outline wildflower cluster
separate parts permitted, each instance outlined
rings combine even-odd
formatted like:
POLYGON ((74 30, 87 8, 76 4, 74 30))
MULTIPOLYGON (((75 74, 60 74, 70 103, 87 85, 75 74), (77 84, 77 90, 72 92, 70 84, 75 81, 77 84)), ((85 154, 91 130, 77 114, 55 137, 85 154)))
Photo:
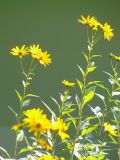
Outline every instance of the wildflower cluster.
POLYGON ((11 53, 12 55, 17 56, 20 58, 22 58, 28 54, 29 54, 33 57, 31 58, 37 59, 40 63, 41 64, 45 66, 50 65, 48 64, 52 64, 51 63, 50 53, 49 55, 46 50, 44 53, 41 48, 40 49, 39 44, 36 45, 34 44, 29 47, 29 48, 24 45, 20 48, 17 46, 15 48, 11 49, 11 53))
POLYGON ((120 56, 116 54, 110 53, 109 59, 110 57, 111 72, 103 71, 108 77, 108 81, 107 86, 104 81, 98 80, 90 80, 89 75, 94 72, 95 72, 98 67, 94 60, 102 55, 97 55, 93 52, 95 44, 103 37, 109 41, 113 38, 113 30, 108 23, 102 24, 94 17, 87 16, 86 18, 82 16, 77 22, 87 25, 87 51, 83 53, 85 63, 84 67, 77 65, 80 75, 72 82, 68 80, 62 80, 62 83, 65 87, 58 100, 52 97, 51 99, 57 107, 54 110, 53 106, 47 104, 37 95, 30 92, 28 86, 30 86, 34 72, 39 63, 45 67, 51 64, 52 60, 50 55, 46 50, 44 53, 38 44, 34 44, 28 47, 24 45, 21 48, 17 46, 11 49, 11 55, 19 57, 22 71, 24 77, 22 81, 22 91, 15 90, 19 103, 19 109, 18 114, 14 108, 9 107, 17 120, 11 128, 15 133, 15 146, 13 155, 11 157, 7 151, 0 147, 0 151, 4 152, 2 155, 3 158, 20 158, 25 155, 25 159, 36 160, 102 160, 108 160, 108 149, 112 151, 113 144, 116 150, 118 159, 120 160, 120 87, 120 77, 119 66, 120 56), (31 98, 38 98, 44 106, 35 108, 31 104, 31 98), (31 61, 26 69, 22 59, 27 55, 31 56, 31 61), (23 142, 26 144, 26 147, 19 148, 19 143, 23 142), (45 114, 44 108, 46 108, 49 114, 45 114), (77 90, 74 97, 73 88, 77 90), (95 97, 96 99, 95 103, 91 103, 94 99, 95 97))
POLYGON ((103 32, 104 39, 108 39, 106 40, 110 41, 114 35, 113 33, 113 29, 111 28, 109 24, 106 23, 102 24, 93 16, 94 17, 87 16, 86 18, 83 16, 81 16, 81 19, 78 19, 78 22, 89 26, 89 28, 90 26, 93 30, 98 31, 100 28, 103 32))

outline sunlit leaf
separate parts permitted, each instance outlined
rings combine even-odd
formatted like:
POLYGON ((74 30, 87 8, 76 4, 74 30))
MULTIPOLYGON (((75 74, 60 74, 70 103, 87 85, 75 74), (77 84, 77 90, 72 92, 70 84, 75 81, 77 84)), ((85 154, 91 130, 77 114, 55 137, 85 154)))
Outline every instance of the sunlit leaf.
POLYGON ((26 107, 30 105, 31 99, 28 99, 23 102, 23 107, 26 107))
POLYGON ((84 72, 82 68, 78 65, 77 66, 79 69, 83 77, 84 77, 84 72))
POLYGON ((21 129, 17 135, 17 141, 23 141, 24 138, 24 134, 23 129, 22 131, 21 129))
POLYGON ((23 148, 17 153, 20 154, 31 151, 34 149, 31 147, 26 147, 28 148, 23 148))
POLYGON ((20 102, 21 102, 22 98, 22 97, 18 91, 16 89, 15 91, 20 102))
POLYGON ((77 79, 77 82, 82 92, 83 85, 81 81, 77 79))
POLYGON ((90 72, 93 72, 96 68, 96 66, 91 66, 93 67, 88 67, 87 70, 88 74, 90 72))
POLYGON ((38 98, 41 97, 33 94, 32 94, 28 94, 24 97, 33 97, 38 98))
POLYGON ((86 53, 84 51, 83 54, 88 64, 88 57, 86 53))
POLYGON ((85 96, 83 98, 83 105, 84 105, 93 99, 93 98, 95 94, 95 88, 97 87, 92 87, 88 89, 85 91, 85 96))
POLYGON ((83 136, 92 132, 97 128, 99 124, 95 124, 97 125, 93 125, 92 127, 85 129, 82 130, 81 136, 83 136))

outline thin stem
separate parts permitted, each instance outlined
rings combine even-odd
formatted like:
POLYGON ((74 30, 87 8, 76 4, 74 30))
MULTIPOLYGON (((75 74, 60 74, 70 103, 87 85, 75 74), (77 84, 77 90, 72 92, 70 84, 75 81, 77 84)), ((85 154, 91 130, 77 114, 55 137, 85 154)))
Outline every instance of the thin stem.
POLYGON ((82 93, 81 104, 78 104, 79 112, 79 118, 77 124, 76 135, 74 140, 73 145, 70 156, 70 160, 73 160, 75 146, 77 142, 79 136, 80 128, 81 130, 80 126, 82 119, 83 112, 84 102, 84 98, 86 86, 87 77, 88 71, 88 67, 90 66, 91 54, 93 47, 93 43, 89 41, 88 42, 89 45, 90 49, 89 47, 88 57, 88 61, 85 72, 84 71, 83 82, 83 86, 82 93))
MULTIPOLYGON (((29 69, 27 74, 25 73, 22 61, 20 58, 21 66, 22 70, 26 78, 26 79, 23 86, 23 92, 20 103, 20 109, 18 121, 18 124, 21 122, 23 109, 23 105, 26 94, 26 92, 28 84, 30 77, 32 69, 33 71, 32 65, 33 67, 33 58, 31 61, 29 69)), ((18 144, 17 137, 18 133, 16 131, 16 139, 15 144, 14 155, 14 159, 17 155, 17 148, 18 144)), ((28 143, 27 140, 26 142, 28 143)))

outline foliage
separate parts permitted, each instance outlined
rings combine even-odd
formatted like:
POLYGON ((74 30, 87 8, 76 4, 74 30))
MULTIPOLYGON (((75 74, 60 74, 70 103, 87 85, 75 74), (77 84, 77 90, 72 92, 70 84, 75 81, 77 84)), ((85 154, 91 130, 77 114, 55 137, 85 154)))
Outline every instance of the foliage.
POLYGON ((50 106, 41 100, 43 105, 49 112, 49 116, 44 112, 46 111, 39 107, 30 109, 32 98, 40 98, 39 96, 29 92, 29 88, 36 69, 40 65, 46 67, 52 63, 51 55, 47 51, 43 52, 39 45, 34 44, 29 47, 23 45, 21 48, 17 46, 11 50, 11 55, 19 57, 22 71, 24 78, 22 81, 23 89, 21 94, 17 89, 15 90, 19 103, 19 114, 11 107, 9 108, 15 117, 16 121, 14 125, 10 128, 15 132, 16 137, 15 140, 14 155, 10 155, 6 150, 0 147, 1 158, 18 158, 25 155, 25 159, 44 160, 108 160, 109 155, 109 151, 114 146, 118 153, 118 159, 120 160, 120 101, 119 97, 120 93, 120 80, 119 65, 120 57, 112 53, 110 55, 111 72, 104 71, 108 80, 107 85, 104 81, 96 80, 89 81, 89 76, 99 68, 95 62, 95 58, 100 58, 102 55, 96 55, 94 49, 96 44, 103 38, 109 41, 113 38, 113 29, 106 23, 102 24, 94 17, 86 16, 88 17, 81 16, 78 22, 86 26, 87 30, 87 53, 83 52, 83 56, 85 61, 85 67, 77 65, 81 79, 75 79, 73 83, 67 80, 63 80, 62 83, 65 87, 64 93, 60 93, 60 99, 56 100, 53 96, 51 99, 57 107, 57 111, 53 111, 50 106), (24 56, 31 56, 31 61, 29 64, 29 68, 26 69, 23 62, 24 56), (73 94, 71 90, 75 87, 79 89, 79 93, 73 94), (25 143, 26 147, 18 149, 19 143, 25 143), (86 116, 85 111, 89 109, 90 111, 89 115, 86 116), (109 115, 113 116, 109 120, 109 115), (93 102, 96 99, 97 104, 93 102))

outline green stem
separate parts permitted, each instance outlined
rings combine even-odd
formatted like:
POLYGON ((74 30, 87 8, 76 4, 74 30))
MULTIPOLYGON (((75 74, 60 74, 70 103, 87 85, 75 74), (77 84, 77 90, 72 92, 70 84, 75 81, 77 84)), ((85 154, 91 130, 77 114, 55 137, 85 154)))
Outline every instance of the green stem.
MULTIPOLYGON (((23 85, 24 89, 23 87, 23 93, 22 98, 20 104, 20 110, 19 119, 19 123, 20 123, 22 116, 23 107, 23 103, 25 98, 27 88, 29 80, 31 74, 33 62, 33 60, 32 58, 28 72, 28 74, 26 74, 26 79, 23 85)), ((22 66, 22 68, 23 68, 23 67, 22 66)))
POLYGON ((82 119, 83 110, 84 104, 84 98, 86 86, 87 77, 88 71, 87 72, 89 65, 90 67, 91 54, 93 47, 93 43, 90 43, 90 41, 88 41, 89 46, 90 46, 88 54, 88 61, 85 72, 83 78, 83 82, 82 97, 81 104, 78 104, 79 112, 79 118, 77 124, 76 135, 74 140, 72 149, 70 155, 70 160, 73 160, 75 146, 77 142, 79 135, 80 130, 80 126, 82 119))
MULTIPOLYGON (((18 121, 18 124, 21 122, 23 109, 23 105, 26 94, 26 92, 27 88, 31 73, 33 71, 32 67, 33 63, 33 59, 32 58, 29 69, 27 74, 25 73, 23 65, 22 60, 20 61, 21 63, 21 67, 24 74, 26 78, 26 79, 23 86, 23 93, 20 103, 20 109, 18 121)), ((15 145, 14 154, 14 158, 16 158, 17 154, 17 145, 18 147, 17 135, 18 135, 16 131, 16 138, 15 145)))

